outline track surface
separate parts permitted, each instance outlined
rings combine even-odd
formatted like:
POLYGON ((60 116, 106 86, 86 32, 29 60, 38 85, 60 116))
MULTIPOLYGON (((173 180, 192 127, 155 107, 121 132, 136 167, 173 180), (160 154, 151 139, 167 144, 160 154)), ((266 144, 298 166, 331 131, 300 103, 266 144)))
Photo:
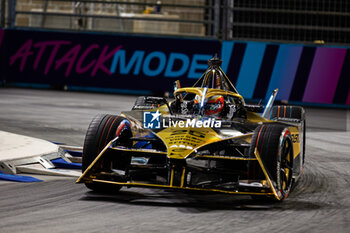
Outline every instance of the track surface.
MULTIPOLYGON (((350 232, 350 133, 342 132, 329 132, 309 130, 307 137, 307 155, 305 172, 299 183, 285 202, 277 204, 267 204, 253 201, 248 197, 211 194, 189 193, 133 188, 129 189, 123 188, 118 195, 102 195, 88 191, 85 186, 74 184, 74 179, 53 179, 40 183, 0 183, 0 232, 154 232, 325 232, 350 232)), ((52 91, 13 89, 0 89, 0 130, 12 132, 75 145, 82 145, 85 131, 92 117, 99 113, 118 113, 122 110, 129 110, 136 97, 114 95, 75 93, 52 91)))

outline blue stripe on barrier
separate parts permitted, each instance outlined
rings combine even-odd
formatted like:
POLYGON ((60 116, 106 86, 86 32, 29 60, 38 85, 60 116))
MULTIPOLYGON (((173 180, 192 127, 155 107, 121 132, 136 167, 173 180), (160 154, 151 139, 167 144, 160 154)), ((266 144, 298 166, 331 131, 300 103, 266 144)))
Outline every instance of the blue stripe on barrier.
POLYGON ((253 97, 254 91, 258 78, 261 66, 265 52, 266 44, 264 43, 259 43, 253 42, 248 44, 244 56, 239 74, 236 86, 236 88, 241 95, 248 99, 252 99, 253 97))
POLYGON ((15 175, 7 174, 3 174, 0 170, 0 180, 10 181, 23 182, 41 182, 42 180, 29 176, 15 175))
POLYGON ((79 163, 70 163, 61 158, 59 158, 57 159, 51 160, 51 161, 55 166, 55 167, 59 168, 76 169, 81 169, 82 167, 83 166, 79 163))
POLYGON ((275 65, 271 77, 267 92, 265 98, 268 99, 274 89, 279 88, 279 93, 277 97, 278 100, 288 100, 292 89, 299 63, 303 48, 302 46, 281 45, 278 52, 275 65))
POLYGON ((223 62, 221 67, 225 74, 227 71, 231 57, 234 45, 234 42, 230 41, 225 41, 222 43, 221 58, 223 62))

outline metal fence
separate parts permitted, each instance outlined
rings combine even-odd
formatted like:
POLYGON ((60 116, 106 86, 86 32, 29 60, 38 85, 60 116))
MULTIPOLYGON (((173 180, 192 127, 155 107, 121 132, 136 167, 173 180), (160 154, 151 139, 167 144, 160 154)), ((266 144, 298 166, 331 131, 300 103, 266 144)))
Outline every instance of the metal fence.
POLYGON ((350 44, 350 0, 344 0, 164 0, 160 1, 154 0, 126 0, 122 1, 110 0, 86 0, 82 1, 64 0, 1 0, 1 27, 16 27, 51 28, 57 29, 101 31, 116 32, 141 33, 208 37, 226 40, 253 40, 299 42, 304 43, 350 44))
POLYGON ((233 10, 234 14, 233 25, 234 37, 244 39, 254 39, 308 42, 346 44, 350 44, 350 1, 346 0, 235 0, 233 10))
POLYGON ((86 0, 82 1, 62 0, 8 0, 9 3, 8 12, 10 12, 7 22, 7 27, 22 27, 45 28, 63 29, 72 30, 84 30, 133 33, 167 34, 176 35, 206 36, 213 37, 218 30, 213 29, 215 25, 213 16, 215 9, 214 4, 210 3, 216 0, 192 0, 188 1, 180 0, 165 0, 161 1, 149 0, 136 0, 124 1, 102 0, 86 0))
POLYGON ((6 11, 5 7, 6 9, 6 0, 1 0, 0 5, 0 27, 4 27, 5 25, 5 21, 6 11))

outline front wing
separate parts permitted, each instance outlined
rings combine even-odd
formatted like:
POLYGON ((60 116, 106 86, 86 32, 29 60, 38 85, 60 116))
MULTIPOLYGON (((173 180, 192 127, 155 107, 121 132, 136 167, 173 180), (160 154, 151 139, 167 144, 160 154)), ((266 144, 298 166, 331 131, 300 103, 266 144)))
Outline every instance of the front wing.
MULTIPOLYGON (((215 192, 231 194, 258 195, 271 196, 278 200, 282 198, 281 192, 276 188, 276 184, 271 178, 257 150, 255 149, 254 157, 243 158, 241 157, 227 157, 206 155, 196 156, 198 160, 207 159, 213 161, 221 161, 225 162, 229 161, 234 163, 243 162, 256 162, 258 169, 262 175, 260 180, 250 180, 246 178, 242 180, 238 178, 222 184, 205 184, 205 183, 193 185, 191 181, 194 172, 193 167, 187 164, 185 160, 172 160, 167 158, 166 152, 143 149, 137 149, 117 147, 112 147, 114 140, 106 146, 79 178, 76 183, 103 183, 112 184, 129 187, 146 187, 151 188, 174 189, 215 192), (158 162, 158 164, 146 165, 137 161, 151 159, 158 162), (116 162, 117 166, 112 165, 116 162), (152 175, 148 177, 147 173, 152 175)), ((222 174, 215 174, 215 176, 221 176, 226 177, 229 175, 224 173, 222 174)))

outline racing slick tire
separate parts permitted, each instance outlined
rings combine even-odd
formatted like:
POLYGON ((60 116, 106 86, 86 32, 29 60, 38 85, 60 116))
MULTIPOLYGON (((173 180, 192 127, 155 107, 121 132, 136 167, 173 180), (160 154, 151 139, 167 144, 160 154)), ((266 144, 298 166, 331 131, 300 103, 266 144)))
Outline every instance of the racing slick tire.
MULTIPOLYGON (((82 172, 84 172, 95 159, 97 156, 105 147, 110 141, 116 137, 116 131, 121 122, 127 118, 125 118, 120 116, 104 114, 105 115, 98 115, 94 117, 89 126, 85 137, 83 149, 82 162, 82 172)), ((121 186, 116 185, 112 184, 96 183, 85 183, 86 187, 90 189, 99 192, 115 192, 120 190, 121 186)), ((122 131, 124 137, 130 137, 131 131, 122 131)))
MULTIPOLYGON (((260 126, 255 129, 252 139, 249 153, 254 156, 255 147, 258 151, 261 159, 268 174, 272 181, 276 183, 276 189, 280 192, 282 197, 280 201, 284 200, 289 194, 291 190, 293 181, 292 175, 293 173, 293 146, 291 136, 289 131, 287 127, 283 125, 275 124, 266 124, 260 126)), ((255 199, 271 200, 271 198, 264 196, 251 196, 255 199)))
MULTIPOLYGON (((305 112, 304 108, 303 108, 299 106, 286 106, 278 105, 273 107, 271 112, 270 119, 274 120, 275 119, 279 117, 287 119, 293 119, 300 120, 300 121, 302 125, 303 139, 303 143, 302 147, 303 147, 302 159, 302 163, 304 164, 305 158, 305 152, 306 146, 305 148, 306 142, 306 127, 305 112)), ((279 121, 283 121, 283 119, 279 119, 279 121)))

